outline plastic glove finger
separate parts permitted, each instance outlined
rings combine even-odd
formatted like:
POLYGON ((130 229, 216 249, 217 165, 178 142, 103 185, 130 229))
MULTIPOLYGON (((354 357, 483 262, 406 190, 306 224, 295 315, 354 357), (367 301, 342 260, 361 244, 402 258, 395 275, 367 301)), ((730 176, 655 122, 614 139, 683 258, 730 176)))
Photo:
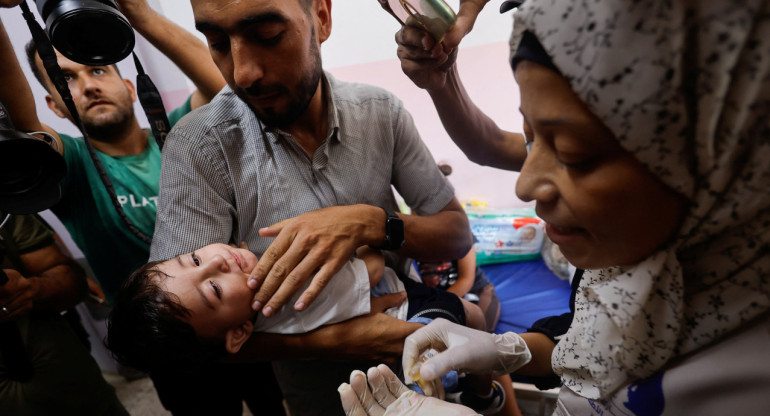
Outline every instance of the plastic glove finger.
POLYGON ((371 389, 374 400, 383 408, 387 408, 396 398, 390 390, 387 385, 384 377, 380 371, 375 367, 373 367, 368 370, 367 375, 369 385, 371 389))
POLYGON ((405 376, 405 380, 408 384, 413 382, 411 375, 415 372, 414 367, 420 359, 420 355, 431 348, 442 351, 448 348, 447 341, 445 337, 446 332, 443 330, 446 320, 439 318, 424 327, 419 329, 411 334, 405 339, 402 357, 402 366, 405 376))
POLYGON ((382 377, 391 395, 397 398, 403 394, 407 392, 412 391, 404 384, 400 380, 387 365, 381 364, 375 367, 382 377))
POLYGON ((380 416, 385 412, 385 407, 380 405, 374 398, 373 394, 367 382, 367 378, 365 374, 358 370, 354 370, 350 376, 350 387, 354 390, 363 409, 368 415, 376 416, 380 416))
POLYGON ((346 416, 367 416, 367 414, 362 407, 357 395, 348 383, 343 383, 337 388, 340 395, 340 399, 346 416))
POLYGON ((486 357, 479 357, 486 352, 480 352, 476 349, 465 346, 460 347, 453 347, 434 356, 425 361, 420 368, 420 376, 425 380, 435 380, 453 370, 464 371, 470 367, 472 368, 477 367, 473 361, 486 361, 486 357))

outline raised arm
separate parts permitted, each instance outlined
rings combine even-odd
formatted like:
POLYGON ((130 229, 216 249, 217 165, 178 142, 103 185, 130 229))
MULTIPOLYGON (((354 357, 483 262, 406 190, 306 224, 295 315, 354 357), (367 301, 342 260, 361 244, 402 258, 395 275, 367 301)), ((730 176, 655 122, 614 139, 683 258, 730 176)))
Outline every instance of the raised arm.
MULTIPOLYGON (((58 134, 49 127, 41 123, 38 117, 32 91, 19 63, 2 21, 0 18, 0 63, 0 87, 0 101, 4 104, 10 115, 16 129, 28 131, 44 131, 53 135, 56 140, 60 140, 58 134)), ((6 0, 0 6, 13 4, 6 0)), ((59 142, 58 150, 62 152, 62 147, 59 142)))
POLYGON ((449 53, 444 52, 440 45, 436 45, 432 38, 424 31, 411 27, 404 27, 395 35, 398 46, 398 56, 401 62, 403 72, 419 87, 425 89, 432 99, 444 127, 451 138, 470 160, 478 164, 514 171, 520 170, 526 155, 523 134, 503 130, 479 108, 471 100, 460 78, 455 61, 457 53, 456 48, 449 53))
POLYGON ((207 46, 191 33, 174 23, 151 8, 145 0, 117 0, 118 6, 134 28, 155 47, 177 65, 195 85, 198 90, 192 95, 191 104, 193 109, 209 102, 225 84, 224 79, 211 58, 207 46))

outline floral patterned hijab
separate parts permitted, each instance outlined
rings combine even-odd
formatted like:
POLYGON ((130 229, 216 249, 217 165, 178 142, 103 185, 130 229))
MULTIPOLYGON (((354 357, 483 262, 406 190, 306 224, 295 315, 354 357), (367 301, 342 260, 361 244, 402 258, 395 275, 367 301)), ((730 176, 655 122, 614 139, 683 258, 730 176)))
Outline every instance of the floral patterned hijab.
POLYGON ((708 1, 609 0, 591 1, 527 0, 516 12, 511 46, 515 52, 525 30, 534 34, 578 96, 612 131, 621 145, 670 187, 689 198, 691 206, 675 240, 636 265, 586 271, 576 297, 576 312, 572 326, 553 352, 553 367, 568 388, 585 398, 604 398, 635 379, 647 377, 664 368, 671 359, 709 345, 770 310, 770 0, 708 1))

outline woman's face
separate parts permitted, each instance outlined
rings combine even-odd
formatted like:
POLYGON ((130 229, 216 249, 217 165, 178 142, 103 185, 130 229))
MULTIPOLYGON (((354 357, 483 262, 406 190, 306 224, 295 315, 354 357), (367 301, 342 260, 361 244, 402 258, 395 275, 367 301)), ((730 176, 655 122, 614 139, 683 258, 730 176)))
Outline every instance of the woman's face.
POLYGON ((590 269, 633 264, 647 257, 672 237, 678 228, 686 208, 686 199, 663 184, 618 144, 611 132, 578 98, 561 75, 531 61, 523 61, 518 64, 515 74, 521 93, 521 111, 524 117, 524 131, 530 150, 516 185, 516 194, 524 201, 536 201, 536 213, 546 222, 546 231, 550 239, 559 246, 566 258, 576 267, 590 269))

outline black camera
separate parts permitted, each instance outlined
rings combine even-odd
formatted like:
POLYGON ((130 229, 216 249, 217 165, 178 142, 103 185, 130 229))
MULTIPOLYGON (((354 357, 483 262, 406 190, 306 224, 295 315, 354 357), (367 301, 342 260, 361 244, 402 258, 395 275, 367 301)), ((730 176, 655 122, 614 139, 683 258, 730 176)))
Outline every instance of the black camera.
POLYGON ((56 49, 71 60, 86 65, 106 65, 115 63, 125 58, 132 52, 135 42, 134 32, 128 21, 120 12, 114 0, 35 0, 39 12, 45 23, 48 35, 56 49))
MULTIPOLYGON (((48 209, 60 200, 61 196, 60 184, 66 172, 66 165, 62 156, 47 143, 30 135, 14 129, 9 115, 6 111, 4 106, 0 102, 0 210, 5 214, 29 214, 38 212, 48 209)), ((4 218, 0 217, 0 223, 4 218)))

